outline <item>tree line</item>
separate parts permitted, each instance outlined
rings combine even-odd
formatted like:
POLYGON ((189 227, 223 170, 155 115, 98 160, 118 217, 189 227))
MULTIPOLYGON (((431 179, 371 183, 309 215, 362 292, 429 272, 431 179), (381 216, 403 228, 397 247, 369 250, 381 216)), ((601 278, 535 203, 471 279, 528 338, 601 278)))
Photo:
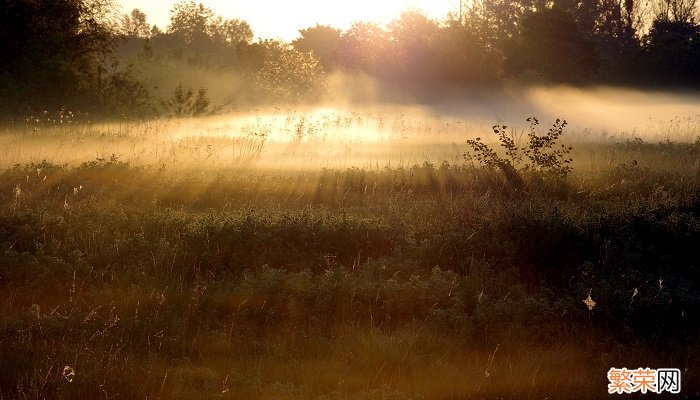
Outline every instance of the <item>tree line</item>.
POLYGON ((170 21, 165 29, 149 24, 147 16, 137 8, 126 15, 118 13, 112 0, 0 0, 0 105, 0 115, 21 115, 36 111, 64 107, 88 111, 104 116, 139 117, 157 115, 198 115, 214 112, 217 106, 322 100, 327 90, 327 76, 337 72, 367 76, 385 86, 419 97, 451 89, 485 88, 507 84, 602 84, 650 87, 697 88, 700 81, 700 28, 695 21, 696 0, 477 0, 441 20, 433 20, 416 11, 407 11, 386 25, 358 21, 346 30, 320 24, 300 30, 298 38, 288 43, 276 40, 253 40, 254 34, 247 21, 222 18, 205 6, 189 0, 175 5, 170 12, 170 21))

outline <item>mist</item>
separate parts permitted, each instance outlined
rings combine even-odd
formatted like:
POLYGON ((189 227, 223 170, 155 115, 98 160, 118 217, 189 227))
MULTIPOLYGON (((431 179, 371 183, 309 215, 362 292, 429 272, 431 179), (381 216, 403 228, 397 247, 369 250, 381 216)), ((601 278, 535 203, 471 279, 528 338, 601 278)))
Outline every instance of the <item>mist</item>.
POLYGON ((409 101, 398 92, 390 93, 367 76, 335 77, 324 102, 308 105, 301 104, 229 109, 212 116, 182 119, 178 118, 112 123, 93 123, 79 122, 71 126, 56 126, 39 122, 10 127, 2 138, 3 166, 46 160, 57 163, 69 162, 75 165, 98 158, 109 159, 113 154, 134 165, 168 166, 179 168, 198 166, 310 170, 324 168, 363 168, 408 167, 426 162, 460 164, 467 139, 479 137, 491 142, 496 141, 491 128, 495 124, 507 126, 522 134, 530 129, 526 119, 533 116, 541 121, 540 132, 557 119, 564 119, 569 123, 562 140, 569 144, 611 143, 637 138, 647 141, 694 142, 698 137, 700 118, 697 113, 700 98, 698 94, 599 87, 586 89, 561 86, 549 86, 451 93, 430 103, 409 101))
MULTIPOLYGON (((0 398, 88 399, 102 398, 235 399, 443 400, 502 398, 610 399, 611 394, 679 392, 681 398, 700 398, 700 269, 700 79, 700 29, 694 0, 617 1, 459 2, 459 10, 438 21, 414 9, 401 13, 375 1, 347 3, 356 11, 388 23, 352 22, 330 2, 311 11, 292 1, 279 10, 248 2, 267 25, 285 33, 291 21, 315 21, 288 41, 256 39, 255 25, 235 15, 219 16, 204 4, 184 0, 157 14, 170 16, 166 29, 155 27, 141 9, 121 14, 110 0, 5 0, 0 7, 0 365, 0 398)), ((413 2, 435 9, 437 2, 413 2)))

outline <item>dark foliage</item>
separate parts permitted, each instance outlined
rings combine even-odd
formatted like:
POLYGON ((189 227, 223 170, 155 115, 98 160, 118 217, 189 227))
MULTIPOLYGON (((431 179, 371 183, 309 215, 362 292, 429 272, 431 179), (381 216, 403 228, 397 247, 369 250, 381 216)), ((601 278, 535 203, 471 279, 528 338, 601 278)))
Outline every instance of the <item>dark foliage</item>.
POLYGON ((700 27, 693 22, 655 20, 649 33, 644 39, 644 62, 649 75, 657 78, 653 82, 659 85, 669 85, 680 86, 684 85, 697 86, 700 82, 700 27))
POLYGON ((145 14, 137 9, 118 18, 109 1, 83 0, 48 1, 2 0, 0 7, 0 104, 3 114, 25 116, 35 111, 56 110, 62 107, 110 116, 140 117, 157 114, 163 101, 169 101, 179 81, 190 87, 203 87, 211 104, 318 101, 324 97, 326 74, 336 71, 367 74, 385 84, 415 98, 434 98, 437 89, 497 85, 503 82, 588 84, 603 83, 697 87, 700 58, 698 25, 688 16, 691 9, 684 3, 679 17, 672 7, 655 19, 648 33, 641 35, 644 20, 635 2, 590 1, 574 4, 570 2, 476 2, 455 17, 436 22, 416 12, 406 12, 385 26, 358 22, 345 31, 321 25, 300 30, 300 37, 289 44, 271 40, 252 41, 253 33, 246 21, 217 17, 211 9, 191 1, 179 3, 171 11, 171 22, 165 31, 149 25, 145 14), (214 89, 212 79, 225 83, 214 89))

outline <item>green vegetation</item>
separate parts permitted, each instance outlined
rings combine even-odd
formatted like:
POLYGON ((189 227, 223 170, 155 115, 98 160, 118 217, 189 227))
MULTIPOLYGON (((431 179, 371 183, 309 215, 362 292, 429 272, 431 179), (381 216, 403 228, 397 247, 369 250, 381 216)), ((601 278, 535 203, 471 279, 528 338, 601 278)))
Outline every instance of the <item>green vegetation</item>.
MULTIPOLYGON (((602 142, 564 137, 565 121, 558 121, 546 133, 538 135, 534 118, 528 134, 511 136, 506 126, 495 126, 496 140, 463 142, 455 156, 460 162, 370 169, 271 170, 247 165, 192 163, 155 164, 115 155, 65 165, 28 161, 2 171, 0 180, 0 398, 61 399, 130 398, 371 399, 608 398, 606 372, 610 367, 678 367, 683 372, 683 399, 698 395, 700 257, 695 247, 700 240, 699 142, 649 142, 633 137, 602 142), (466 151, 486 157, 486 167, 459 159, 466 151)), ((106 133, 81 125, 40 125, 42 138, 79 136, 86 147, 106 133)), ((132 126, 115 134, 125 142, 157 130, 149 125, 132 126)), ((292 139, 295 151, 314 143, 292 139)), ((14 132, 29 141, 36 131, 14 132)), ((244 157, 256 160, 262 147, 244 157)))

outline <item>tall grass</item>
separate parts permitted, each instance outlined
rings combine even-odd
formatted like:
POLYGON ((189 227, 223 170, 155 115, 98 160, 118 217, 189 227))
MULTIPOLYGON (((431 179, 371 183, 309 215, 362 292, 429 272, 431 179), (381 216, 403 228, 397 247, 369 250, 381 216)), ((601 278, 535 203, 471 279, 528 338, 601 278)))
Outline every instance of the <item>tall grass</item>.
MULTIPOLYGON (((124 398, 383 399, 608 398, 606 372, 611 367, 681 368, 685 399, 698 395, 698 256, 694 247, 700 238, 697 142, 655 142, 633 137, 598 140, 562 135, 572 145, 573 173, 558 180, 523 174, 527 191, 516 194, 501 173, 462 163, 461 154, 467 150, 467 132, 452 132, 462 141, 438 145, 417 164, 408 161, 422 153, 409 153, 402 165, 389 165, 386 158, 364 168, 349 161, 355 151, 366 151, 386 139, 386 149, 400 145, 402 138, 346 139, 348 168, 277 169, 260 161, 281 154, 305 158, 337 139, 331 130, 379 125, 381 120, 357 115, 328 120, 328 128, 292 113, 249 124, 244 136, 177 135, 178 120, 130 125, 123 138, 108 131, 50 130, 46 137, 15 130, 3 136, 11 151, 27 151, 0 174, 0 394, 0 398, 63 399, 124 398), (39 144, 70 140, 84 137, 86 146, 55 155, 65 162, 30 160, 39 144), (132 152, 117 152, 115 146, 93 153, 103 132, 121 146, 132 143, 132 152)), ((381 121, 387 135, 420 134, 429 139, 444 122, 413 123, 381 121)))

